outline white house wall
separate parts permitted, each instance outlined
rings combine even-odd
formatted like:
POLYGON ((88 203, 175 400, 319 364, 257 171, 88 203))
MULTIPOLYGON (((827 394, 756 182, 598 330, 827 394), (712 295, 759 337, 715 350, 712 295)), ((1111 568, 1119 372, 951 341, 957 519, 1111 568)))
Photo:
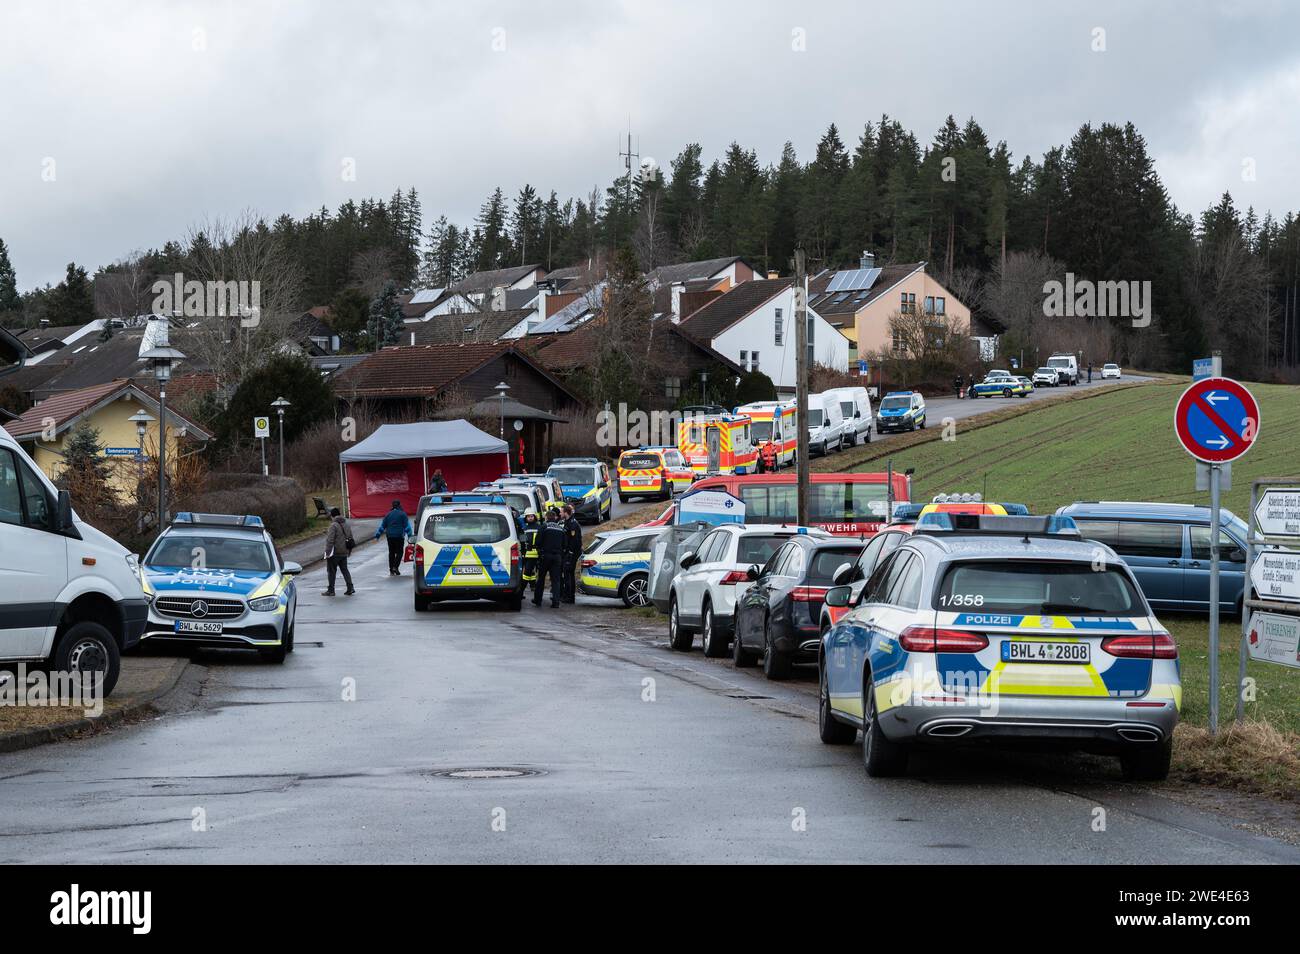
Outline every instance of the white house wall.
MULTIPOLYGON (((715 350, 748 369, 752 366, 751 357, 754 351, 759 351, 759 370, 771 378, 779 390, 795 389, 795 327, 792 319, 793 291, 788 290, 769 301, 713 339, 712 345, 715 350), (775 343, 775 320, 777 307, 782 310, 783 340, 781 346, 775 343), (746 360, 742 362, 740 356, 742 349, 746 354, 746 360)), ((813 318, 814 358, 816 362, 843 371, 848 369, 849 342, 839 331, 810 309, 808 314, 813 318)), ((689 319, 683 327, 690 329, 689 319)))

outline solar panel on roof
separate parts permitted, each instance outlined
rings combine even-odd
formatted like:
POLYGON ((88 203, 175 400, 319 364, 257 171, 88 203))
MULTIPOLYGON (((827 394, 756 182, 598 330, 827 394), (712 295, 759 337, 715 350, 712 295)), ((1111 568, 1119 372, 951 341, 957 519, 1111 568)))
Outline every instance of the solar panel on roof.
POLYGON ((841 271, 836 273, 832 278, 826 289, 826 293, 841 291, 855 291, 869 289, 878 278, 882 270, 881 268, 869 268, 841 271))

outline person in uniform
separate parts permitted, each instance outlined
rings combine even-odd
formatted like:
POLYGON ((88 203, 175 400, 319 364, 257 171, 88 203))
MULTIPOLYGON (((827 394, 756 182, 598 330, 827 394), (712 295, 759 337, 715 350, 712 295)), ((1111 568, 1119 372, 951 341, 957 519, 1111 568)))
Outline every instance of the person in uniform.
POLYGON ((531 512, 525 515, 523 533, 521 539, 523 551, 522 578, 526 586, 531 586, 537 577, 538 554, 537 543, 541 526, 535 513, 531 512))
POLYGON ((575 603, 576 587, 577 567, 582 555, 582 531, 573 506, 566 504, 563 509, 564 543, 562 558, 563 590, 565 603, 575 603))
POLYGON ((538 531, 537 540, 538 558, 534 583, 533 605, 541 606, 542 596, 549 576, 551 603, 552 609, 560 606, 563 585, 561 571, 561 562, 564 548, 565 534, 564 527, 558 511, 553 508, 548 512, 548 518, 538 531))

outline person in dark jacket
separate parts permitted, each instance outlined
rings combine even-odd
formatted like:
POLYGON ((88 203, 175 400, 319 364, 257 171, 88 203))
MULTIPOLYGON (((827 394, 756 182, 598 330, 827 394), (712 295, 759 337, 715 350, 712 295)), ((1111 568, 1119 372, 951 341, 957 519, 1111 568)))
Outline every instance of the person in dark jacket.
POLYGON ((530 512, 525 515, 523 532, 521 540, 523 552, 522 578, 526 585, 532 586, 536 578, 539 554, 537 547, 541 526, 535 513, 530 512))
POLYGON ((564 548, 565 530, 558 511, 552 508, 548 513, 548 518, 539 530, 537 540, 538 550, 537 573, 533 584, 534 590, 533 603, 536 607, 541 605, 543 591, 549 576, 551 605, 554 609, 560 606, 562 592, 561 563, 564 548))
POLYGON ((347 561, 354 542, 350 525, 342 515, 339 508, 335 507, 330 509, 331 523, 325 539, 325 552, 328 586, 320 595, 327 596, 334 596, 336 574, 341 570, 346 586, 345 595, 349 596, 355 593, 347 561))
POLYGON ((400 500, 393 499, 392 508, 381 522, 374 535, 375 540, 383 536, 387 538, 389 570, 391 576, 400 576, 400 566, 404 552, 406 537, 413 532, 410 519, 402 507, 400 500))
POLYGON ((576 518, 576 512, 572 505, 566 505, 563 510, 565 536, 562 556, 563 600, 568 603, 574 603, 576 595, 576 581, 577 567, 582 555, 582 532, 580 523, 576 518))
POLYGON ((448 486, 440 468, 437 468, 430 479, 428 490, 428 494, 446 493, 448 490, 448 486))

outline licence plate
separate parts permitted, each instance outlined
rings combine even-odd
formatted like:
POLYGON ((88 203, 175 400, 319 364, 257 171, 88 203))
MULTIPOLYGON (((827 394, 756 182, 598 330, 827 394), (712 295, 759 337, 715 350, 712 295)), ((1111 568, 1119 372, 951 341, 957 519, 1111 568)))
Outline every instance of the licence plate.
POLYGON ((221 634, 223 630, 222 622, 177 620, 174 624, 174 631, 178 633, 205 634, 221 634))
POLYGON ((1001 648, 1001 658, 1003 662, 1054 663, 1083 664, 1090 664, 1090 644, 1085 642, 1022 641, 1003 641, 1001 648))
POLYGON ((453 566, 452 571, 453 575, 481 575, 482 569, 477 566, 453 566))

